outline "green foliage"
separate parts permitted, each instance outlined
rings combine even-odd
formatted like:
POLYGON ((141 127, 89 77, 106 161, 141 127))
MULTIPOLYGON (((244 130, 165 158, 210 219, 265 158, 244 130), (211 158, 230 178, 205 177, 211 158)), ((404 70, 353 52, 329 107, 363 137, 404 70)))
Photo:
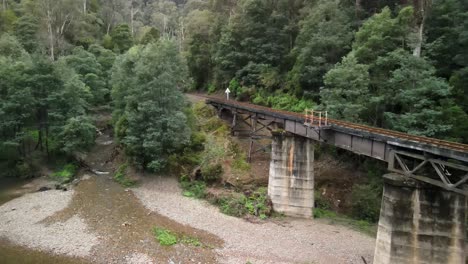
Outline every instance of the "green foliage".
POLYGON ((221 212, 228 215, 239 217, 241 217, 248 214, 260 217, 261 219, 265 219, 272 214, 272 210, 271 203, 268 197, 266 188, 262 187, 253 192, 248 196, 241 194, 224 197, 218 200, 217 203, 220 207, 221 212))
POLYGON ((93 53, 86 51, 83 48, 79 47, 73 50, 72 54, 63 58, 68 66, 74 69, 76 73, 80 75, 80 80, 84 82, 90 90, 93 96, 92 102, 95 104, 104 102, 106 97, 108 99, 109 89, 106 82, 107 74, 103 73, 102 66, 98 61, 96 57, 93 53))
MULTIPOLYGON (((319 191, 315 191, 314 194, 314 206, 317 210, 318 209, 328 210, 331 209, 331 205, 329 201, 324 197, 322 195, 319 191)), ((319 210, 318 213, 322 212, 319 210)), ((314 210, 314 214, 315 216, 315 212, 314 210)))
POLYGON ((218 164, 207 164, 201 167, 201 173, 204 181, 207 182, 214 182, 220 179, 223 173, 223 168, 221 164, 217 163, 218 164))
POLYGON ((330 224, 334 224, 347 226, 351 228, 369 235, 375 237, 377 230, 376 225, 372 223, 362 220, 355 220, 328 210, 319 208, 314 208, 314 218, 324 219, 328 220, 330 224))
POLYGON ((408 35, 410 32, 410 23, 413 16, 413 7, 405 7, 399 12, 397 17, 392 18, 392 13, 389 8, 385 8, 379 13, 373 16, 366 21, 355 35, 355 40, 353 44, 353 51, 359 63, 368 64, 376 61, 378 57, 397 49, 406 47, 408 35))
POLYGON ((221 212, 228 215, 237 217, 241 217, 247 214, 248 210, 245 205, 246 205, 247 198, 242 194, 237 197, 232 196, 230 197, 226 197, 222 199, 219 200, 218 203, 220 207, 221 212))
POLYGON ((131 187, 135 185, 136 183, 136 181, 129 179, 126 173, 127 173, 128 164, 126 163, 121 165, 120 165, 116 172, 115 173, 114 177, 113 177, 115 181, 122 185, 124 187, 131 187))
POLYGON ((15 30, 15 35, 18 40, 22 45, 27 52, 32 53, 41 48, 38 44, 38 40, 39 22, 36 17, 29 15, 21 16, 16 23, 15 30))
POLYGON ((114 44, 112 40, 112 37, 110 35, 106 34, 103 38, 102 42, 102 46, 107 49, 109 50, 113 50, 114 46, 114 44))
POLYGON ((206 191, 205 193, 206 187, 206 183, 205 183, 201 181, 190 181, 185 177, 181 177, 181 186, 184 190, 183 195, 187 197, 191 197, 200 199, 205 197, 206 195, 206 191))
MULTIPOLYGON (((111 34, 112 40, 112 49, 117 53, 124 53, 132 47, 133 43, 133 38, 131 33, 130 28, 127 24, 120 24, 114 28, 111 34)), ((103 44, 104 48, 109 46, 109 40, 107 39, 106 38, 103 44)))
POLYGON ((143 46, 144 45, 151 43, 156 42, 158 41, 160 37, 160 33, 156 28, 152 27, 144 34, 140 42, 143 46))
POLYGON ((366 105, 369 95, 369 78, 368 67, 367 65, 359 64, 354 56, 351 53, 349 56, 345 57, 341 63, 336 64, 334 68, 327 73, 324 78, 325 88, 320 91, 321 100, 325 108, 333 118, 342 119, 354 122, 358 122, 362 121, 362 112, 366 109, 366 105))
POLYGON ((161 245, 166 246, 170 246, 174 245, 178 243, 177 236, 173 233, 170 231, 166 229, 156 227, 154 228, 153 229, 153 233, 156 239, 161 245))
POLYGON ((446 122, 446 117, 442 116, 444 112, 443 101, 448 100, 451 89, 446 81, 440 78, 435 77, 435 68, 424 59, 416 57, 402 50, 397 50, 387 55, 391 57, 395 56, 394 60, 398 62, 398 68, 393 71, 387 81, 388 87, 394 87, 397 85, 402 88, 394 95, 392 103, 398 107, 393 107, 399 111, 385 112, 384 114, 390 128, 412 134, 434 137, 442 137, 445 133, 451 129, 451 124, 446 122))
POLYGON ((278 67, 282 62, 288 51, 288 37, 286 29, 287 21, 286 7, 284 10, 281 5, 269 5, 267 1, 239 1, 237 11, 234 16, 230 17, 230 22, 224 30, 218 43, 218 48, 215 57, 215 61, 219 70, 217 74, 222 77, 225 81, 229 81, 234 77, 238 78, 246 86, 255 85, 260 83, 260 73, 264 67, 278 67))
POLYGON ((51 175, 52 179, 59 181, 61 183, 66 183, 70 182, 75 175, 77 171, 77 167, 73 164, 66 164, 60 171, 56 172, 51 175))
POLYGON ((189 142, 191 131, 187 124, 187 118, 184 112, 186 103, 180 88, 185 85, 187 77, 186 71, 177 49, 171 41, 160 41, 143 47, 135 47, 120 58, 113 70, 113 91, 112 95, 115 101, 114 120, 120 120, 122 116, 126 116, 125 136, 120 139, 128 155, 132 157, 133 162, 153 171, 160 171, 166 167, 169 156, 177 152, 189 142))
POLYGON ((0 34, 4 32, 10 32, 13 30, 15 22, 17 19, 17 17, 13 10, 9 9, 4 10, 0 11, 0 34))
POLYGON ((62 146, 62 151, 68 154, 70 154, 76 151, 88 150, 94 143, 96 131, 96 127, 94 126, 89 118, 85 116, 80 116, 76 117, 73 117, 67 120, 66 124, 62 128, 62 130, 58 136, 60 143, 62 146))
POLYGON ((294 67, 288 76, 289 80, 288 85, 291 91, 300 94, 305 91, 317 93, 323 85, 323 77, 328 70, 332 69, 333 65, 338 62, 350 49, 351 41, 353 37, 352 18, 354 15, 348 8, 341 6, 340 1, 336 0, 321 0, 316 3, 309 14, 302 21, 301 27, 293 53, 297 57, 294 67))
POLYGON ((262 93, 257 93, 253 101, 254 103, 262 105, 271 107, 275 109, 283 110, 302 113, 307 109, 313 109, 315 105, 313 102, 304 98, 299 99, 295 96, 287 93, 282 93, 280 90, 273 95, 267 96, 262 93))
POLYGON ((379 220, 381 200, 379 195, 381 191, 375 189, 372 185, 354 185, 352 192, 352 211, 353 217, 361 220, 365 220, 371 222, 376 222, 379 220))
POLYGON ((182 236, 164 228, 154 227, 152 231, 156 239, 160 244, 160 245, 167 246, 172 246, 179 243, 195 247, 202 247, 203 245, 198 238, 189 236, 182 236))
POLYGON ((235 153, 236 155, 234 160, 231 166, 234 169, 239 171, 246 172, 250 170, 251 168, 251 167, 250 163, 247 162, 247 158, 245 153, 235 153))

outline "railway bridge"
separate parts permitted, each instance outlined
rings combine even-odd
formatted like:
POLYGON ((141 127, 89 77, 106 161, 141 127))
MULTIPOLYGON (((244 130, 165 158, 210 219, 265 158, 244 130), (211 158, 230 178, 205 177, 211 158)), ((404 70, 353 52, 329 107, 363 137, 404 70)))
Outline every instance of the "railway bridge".
POLYGON ((468 145, 424 137, 327 118, 326 113, 311 113, 301 114, 277 110, 250 104, 210 97, 205 102, 216 108, 220 117, 230 121, 232 134, 246 133, 250 138, 249 160, 255 149, 255 140, 269 135, 272 139, 268 192, 275 210, 291 216, 312 217, 314 204, 314 142, 325 143, 363 155, 386 162, 389 173, 384 176, 384 186, 374 258, 374 263, 380 264, 401 263, 447 263, 466 264, 465 246, 468 187, 468 145), (250 130, 238 129, 241 123, 248 126, 250 130))

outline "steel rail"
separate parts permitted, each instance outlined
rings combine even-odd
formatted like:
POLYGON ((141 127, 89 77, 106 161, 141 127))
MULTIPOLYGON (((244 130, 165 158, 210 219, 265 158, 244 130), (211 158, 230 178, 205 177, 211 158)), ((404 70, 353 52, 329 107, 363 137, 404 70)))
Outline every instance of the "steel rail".
MULTIPOLYGON (((353 129, 392 137, 413 141, 417 143, 426 143, 437 147, 441 147, 459 151, 468 152, 468 145, 464 144, 437 139, 421 136, 411 135, 406 133, 359 124, 329 118, 328 120, 329 124, 341 127, 353 129)), ((197 96, 204 97, 215 103, 219 103, 235 107, 240 106, 247 109, 258 110, 268 113, 268 112, 280 114, 286 116, 290 116, 304 120, 307 117, 303 114, 281 110, 274 109, 262 106, 241 102, 231 100, 227 100, 208 96, 197 95, 197 96)))

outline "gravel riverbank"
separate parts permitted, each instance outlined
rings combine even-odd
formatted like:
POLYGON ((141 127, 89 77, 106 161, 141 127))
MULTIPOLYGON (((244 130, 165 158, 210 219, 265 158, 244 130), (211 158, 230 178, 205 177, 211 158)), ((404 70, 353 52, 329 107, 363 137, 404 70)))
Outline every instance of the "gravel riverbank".
POLYGON ((31 193, 6 203, 0 206, 0 237, 5 238, 17 244, 31 248, 75 257, 85 257, 89 255, 93 246, 97 244, 98 240, 94 235, 88 232, 88 228, 83 219, 76 215, 62 222, 48 223, 44 220, 67 207, 70 203, 74 195, 74 191, 61 191, 49 190, 51 191, 31 193))
POLYGON ((328 225, 319 221, 300 219, 287 218, 277 223, 270 221, 258 224, 222 214, 216 207, 210 205, 206 202, 189 198, 182 196, 177 181, 172 178, 158 177, 147 181, 138 188, 133 190, 136 195, 147 208, 154 211, 182 224, 188 225, 212 233, 225 241, 224 247, 217 251, 219 255, 218 261, 222 263, 244 263, 248 261, 255 263, 363 263, 361 257, 365 258, 368 264, 372 262, 375 240, 368 236, 341 226, 328 225))

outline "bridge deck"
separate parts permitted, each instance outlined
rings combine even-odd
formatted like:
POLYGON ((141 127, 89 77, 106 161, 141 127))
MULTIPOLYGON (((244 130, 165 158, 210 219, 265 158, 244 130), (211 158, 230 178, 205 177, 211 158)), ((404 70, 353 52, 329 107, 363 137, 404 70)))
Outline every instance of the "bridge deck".
MULTIPOLYGON (((463 161, 468 163, 468 145, 454 142, 420 136, 412 135, 406 133, 379 128, 333 119, 328 119, 330 129, 348 134, 353 134, 365 138, 386 143, 398 147, 423 151, 444 157, 451 158, 463 161)), ((304 124, 306 116, 304 114, 278 110, 252 104, 210 97, 207 97, 207 103, 224 108, 239 110, 250 113, 259 114, 273 118, 282 119, 304 124)), ((380 159, 386 160, 385 157, 380 159)))

